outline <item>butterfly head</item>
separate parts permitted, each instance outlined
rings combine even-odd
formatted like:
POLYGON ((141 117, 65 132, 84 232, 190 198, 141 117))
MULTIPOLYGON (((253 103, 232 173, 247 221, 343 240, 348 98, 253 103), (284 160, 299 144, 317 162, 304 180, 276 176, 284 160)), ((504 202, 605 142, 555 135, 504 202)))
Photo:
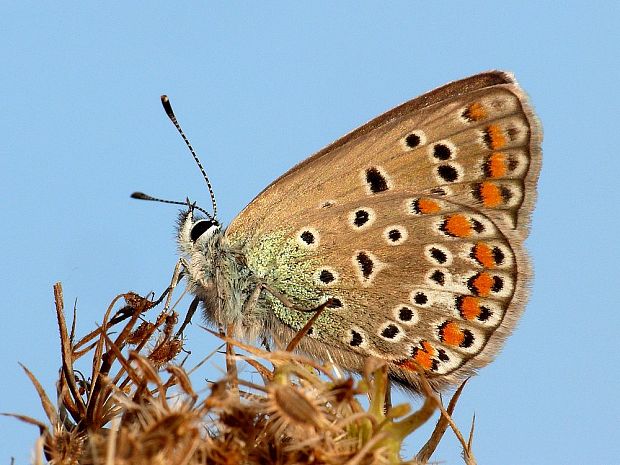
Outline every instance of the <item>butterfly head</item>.
POLYGON ((222 228, 218 221, 212 218, 196 216, 193 208, 180 213, 178 228, 178 244, 180 251, 186 262, 189 281, 195 289, 207 290, 211 285, 217 265, 218 250, 223 236, 222 228))
POLYGON ((216 220, 212 218, 206 218, 195 215, 194 210, 190 208, 189 210, 181 212, 178 224, 178 241, 179 247, 182 253, 189 256, 190 259, 194 259, 194 255, 197 253, 204 255, 206 251, 213 247, 221 239, 222 233, 222 229, 220 223, 216 220))

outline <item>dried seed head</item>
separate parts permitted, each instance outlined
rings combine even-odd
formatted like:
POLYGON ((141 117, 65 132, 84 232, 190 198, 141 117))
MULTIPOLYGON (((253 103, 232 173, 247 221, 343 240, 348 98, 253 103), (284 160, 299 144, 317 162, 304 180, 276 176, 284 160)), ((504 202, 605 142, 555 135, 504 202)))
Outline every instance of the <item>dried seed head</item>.
POLYGON ((183 341, 180 339, 174 338, 176 339, 166 340, 157 344, 151 353, 148 358, 156 367, 160 367, 172 360, 181 350, 183 346, 183 341))
POLYGON ((294 385, 274 385, 269 386, 268 393, 266 400, 268 404, 265 409, 271 418, 276 432, 276 436, 285 432, 292 435, 301 434, 306 434, 310 431, 315 430, 321 430, 327 428, 329 423, 320 407, 322 402, 308 391, 294 385))
POLYGON ((164 335, 168 337, 172 334, 174 330, 174 326, 177 324, 178 320, 178 315, 176 312, 172 312, 170 315, 166 316, 164 329, 163 330, 164 335))
POLYGON ((75 431, 68 431, 59 425, 55 425, 53 433, 47 436, 45 442, 45 448, 50 458, 53 463, 72 465, 78 465, 84 452, 84 447, 86 440, 86 436, 82 433, 75 431))
POLYGON ((144 311, 150 309, 154 304, 153 302, 133 292, 130 292, 123 295, 125 301, 128 306, 134 309, 140 309, 140 311, 144 311))
POLYGON ((150 322, 145 321, 140 324, 136 330, 131 333, 127 339, 127 343, 133 345, 139 344, 143 341, 145 337, 152 333, 155 326, 154 324, 150 322))

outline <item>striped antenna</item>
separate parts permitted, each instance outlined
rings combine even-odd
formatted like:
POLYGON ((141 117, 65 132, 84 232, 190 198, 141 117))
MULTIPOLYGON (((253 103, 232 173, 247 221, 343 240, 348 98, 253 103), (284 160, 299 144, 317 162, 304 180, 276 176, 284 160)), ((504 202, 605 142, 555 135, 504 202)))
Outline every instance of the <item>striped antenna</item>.
POLYGON ((194 209, 199 211, 206 215, 208 218, 216 223, 218 223, 212 215, 204 209, 189 201, 189 199, 184 202, 164 199, 154 197, 141 192, 133 192, 130 197, 135 199, 151 201, 170 204, 188 206, 190 209, 194 209))
POLYGON ((166 113, 180 134, 189 149, 205 180, 210 194, 213 208, 213 219, 217 219, 217 207, 214 193, 209 179, 204 168, 203 167, 192 146, 179 124, 174 113, 169 98, 165 95, 161 95, 161 101, 166 113))

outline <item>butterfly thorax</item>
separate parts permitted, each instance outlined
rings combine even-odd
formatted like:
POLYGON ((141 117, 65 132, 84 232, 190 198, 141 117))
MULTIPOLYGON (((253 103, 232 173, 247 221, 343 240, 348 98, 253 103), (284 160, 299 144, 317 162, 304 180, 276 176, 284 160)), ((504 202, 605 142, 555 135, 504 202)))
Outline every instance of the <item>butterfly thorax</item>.
POLYGON ((231 324, 234 328, 236 336, 253 338, 257 337, 256 326, 249 321, 248 315, 244 315, 244 304, 257 286, 257 279, 247 267, 242 253, 237 249, 230 246, 220 225, 210 220, 194 219, 191 212, 183 212, 179 222, 178 243, 186 273, 189 291, 201 300, 204 308, 204 316, 213 326, 226 328, 231 324))

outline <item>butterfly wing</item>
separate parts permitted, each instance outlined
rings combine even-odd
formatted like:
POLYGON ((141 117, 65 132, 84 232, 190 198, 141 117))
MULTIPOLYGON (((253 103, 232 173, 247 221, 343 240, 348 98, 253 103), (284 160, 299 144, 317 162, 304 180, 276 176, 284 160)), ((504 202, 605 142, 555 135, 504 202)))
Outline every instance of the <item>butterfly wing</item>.
MULTIPOLYGON (((242 211, 225 232, 230 244, 246 253, 249 268, 270 285, 299 303, 312 306, 327 296, 337 297, 340 306, 325 311, 304 343, 309 352, 333 356, 346 368, 359 369, 363 357, 373 353, 391 361, 392 375, 415 388, 414 361, 433 373, 437 385, 452 383, 489 361, 515 323, 523 307, 529 273, 522 248, 535 195, 535 187, 540 165, 541 130, 521 90, 511 76, 500 72, 491 72, 454 82, 404 104, 375 119, 306 160, 272 183, 242 211)), ((298 329, 308 317, 285 308, 272 299, 268 302, 276 317, 275 330, 298 329)))

